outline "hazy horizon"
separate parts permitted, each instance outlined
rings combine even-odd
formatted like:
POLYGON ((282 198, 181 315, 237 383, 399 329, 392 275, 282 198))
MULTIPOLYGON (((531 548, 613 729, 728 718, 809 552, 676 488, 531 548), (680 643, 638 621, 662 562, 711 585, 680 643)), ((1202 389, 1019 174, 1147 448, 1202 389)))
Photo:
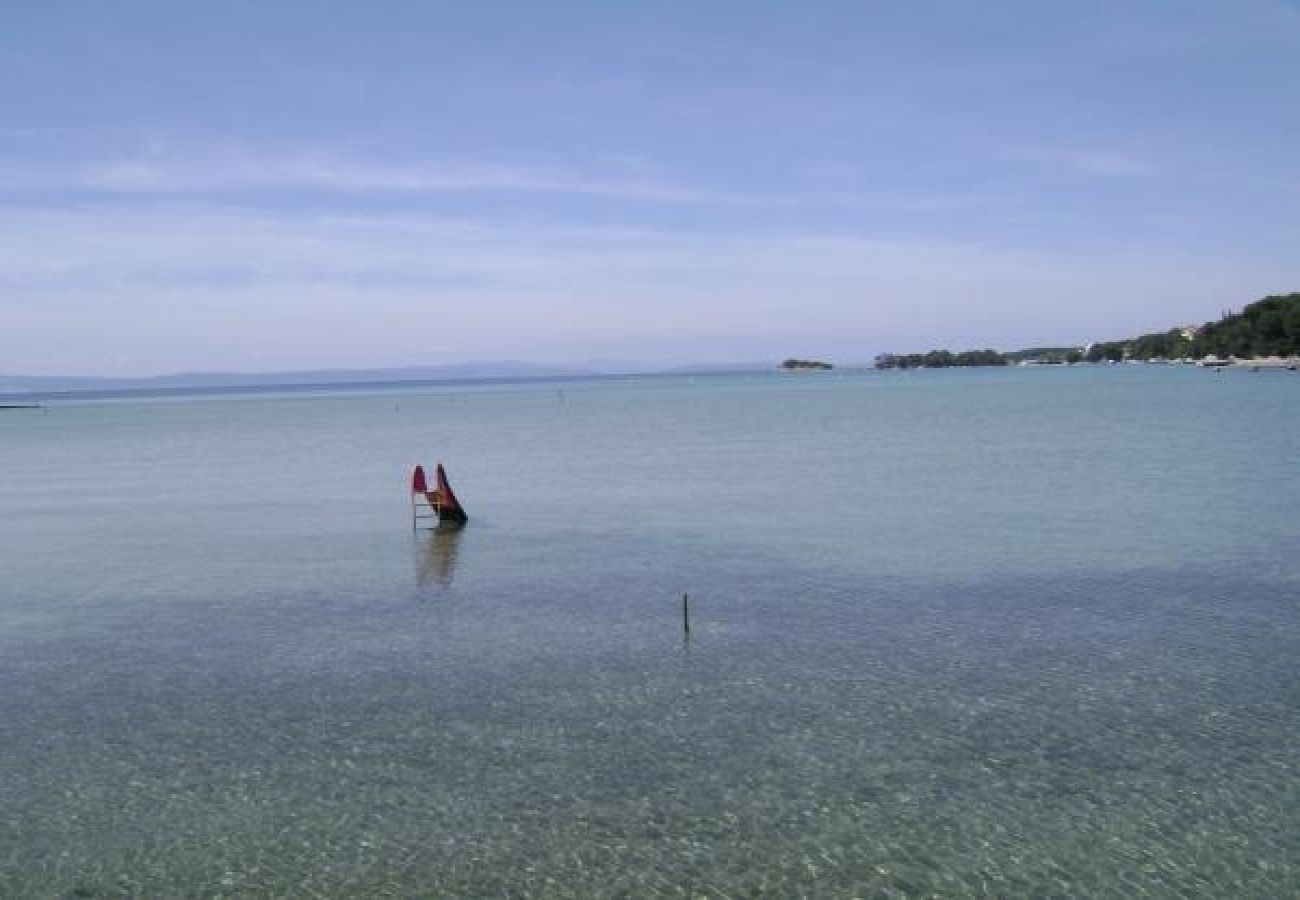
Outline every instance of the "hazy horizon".
POLYGON ((654 5, 486 3, 472 9, 408 3, 187 7, 151 2, 14 9, 0 38, 0 373, 118 377, 190 372, 263 372, 457 365, 509 360, 550 366, 611 358, 662 367, 813 356, 856 365, 881 352, 1082 344, 1214 319, 1223 311, 1300 286, 1300 172, 1293 150, 1300 131, 1300 6, 1288 0, 1159 0, 1139 6, 1116 2, 967 4, 654 5))
MULTIPOLYGON (((538 375, 615 376, 622 374, 671 374, 677 372, 707 371, 712 369, 754 371, 777 368, 779 361, 739 361, 665 366, 645 361, 590 360, 567 363, 542 363, 513 360, 484 360, 475 362, 412 366, 360 367, 327 367, 307 369, 170 371, 132 375, 105 375, 89 372, 71 372, 36 375, 18 372, 0 372, 0 391, 4 391, 4 379, 15 381, 142 381, 180 379, 223 378, 238 379, 307 376, 318 378, 329 376, 355 376, 365 381, 371 376, 394 376, 400 380, 423 377, 488 378, 538 375)), ((869 366, 869 362, 849 362, 840 365, 850 368, 869 366)))

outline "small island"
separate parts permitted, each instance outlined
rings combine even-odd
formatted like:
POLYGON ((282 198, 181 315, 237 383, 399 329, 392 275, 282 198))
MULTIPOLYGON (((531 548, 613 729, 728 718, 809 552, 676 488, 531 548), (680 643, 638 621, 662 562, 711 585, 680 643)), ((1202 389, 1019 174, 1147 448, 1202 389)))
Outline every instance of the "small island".
POLYGON ((985 366, 1004 366, 1009 364, 1007 358, 995 349, 965 351, 956 353, 946 350, 937 350, 926 353, 900 354, 882 354, 876 357, 874 364, 877 369, 939 368, 985 366))
POLYGON ((786 371, 816 371, 829 370, 833 369, 833 365, 823 361, 788 358, 780 364, 779 369, 786 371))

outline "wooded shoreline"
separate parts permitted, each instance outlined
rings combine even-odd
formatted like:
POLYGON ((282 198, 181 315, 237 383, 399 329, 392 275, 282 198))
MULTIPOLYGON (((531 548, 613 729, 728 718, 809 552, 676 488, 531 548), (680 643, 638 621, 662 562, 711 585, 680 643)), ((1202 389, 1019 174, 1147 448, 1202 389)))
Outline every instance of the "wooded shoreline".
POLYGON ((941 368, 960 366, 997 366, 1033 364, 1063 364, 1117 362, 1183 363, 1220 366, 1229 365, 1292 368, 1300 364, 1300 292, 1283 295, 1271 295, 1248 305, 1239 313, 1226 312, 1218 321, 1196 326, 1181 326, 1124 340, 1093 343, 1078 347, 1037 348, 1006 353, 990 349, 953 352, 944 350, 907 354, 882 354, 875 359, 876 369, 941 368))

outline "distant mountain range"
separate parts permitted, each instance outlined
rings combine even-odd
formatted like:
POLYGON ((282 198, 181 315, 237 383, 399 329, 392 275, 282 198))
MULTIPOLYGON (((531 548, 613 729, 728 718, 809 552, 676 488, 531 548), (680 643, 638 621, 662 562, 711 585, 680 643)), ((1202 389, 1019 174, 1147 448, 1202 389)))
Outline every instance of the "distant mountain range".
POLYGON ((183 391, 188 389, 326 385, 372 383, 430 382, 487 379, 575 377, 627 374, 699 373, 767 370, 771 364, 759 363, 729 364, 706 364, 660 368, 634 363, 620 364, 614 361, 568 366, 509 361, 495 361, 467 364, 365 369, 328 369, 254 373, 195 372, 133 377, 0 375, 0 394, 33 394, 81 391, 183 391))

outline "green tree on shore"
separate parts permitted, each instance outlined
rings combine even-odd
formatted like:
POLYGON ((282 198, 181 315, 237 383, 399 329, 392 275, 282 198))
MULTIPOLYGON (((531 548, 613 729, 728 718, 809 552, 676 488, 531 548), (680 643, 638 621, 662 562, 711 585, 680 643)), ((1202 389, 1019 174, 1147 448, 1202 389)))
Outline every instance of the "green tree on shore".
POLYGON ((1086 356, 1091 361, 1133 359, 1138 360, 1192 358, 1199 359, 1209 355, 1225 358, 1231 356, 1239 358, 1300 355, 1300 292, 1266 297, 1247 306, 1239 313, 1226 312, 1218 321, 1206 323, 1189 339, 1180 329, 1148 334, 1125 340, 1094 343, 1086 356))
POLYGON ((1176 328, 1124 340, 1095 342, 1085 352, 1071 348, 1037 348, 1004 354, 992 349, 967 351, 956 353, 946 350, 909 354, 882 354, 876 358, 875 365, 878 369, 941 368, 960 366, 1003 366, 1022 361, 1045 363, 1074 363, 1085 359, 1089 362, 1191 358, 1200 359, 1209 355, 1241 358, 1275 356, 1300 356, 1300 293, 1269 296, 1248 305, 1239 313, 1225 312, 1218 321, 1207 323, 1197 329, 1176 328))

